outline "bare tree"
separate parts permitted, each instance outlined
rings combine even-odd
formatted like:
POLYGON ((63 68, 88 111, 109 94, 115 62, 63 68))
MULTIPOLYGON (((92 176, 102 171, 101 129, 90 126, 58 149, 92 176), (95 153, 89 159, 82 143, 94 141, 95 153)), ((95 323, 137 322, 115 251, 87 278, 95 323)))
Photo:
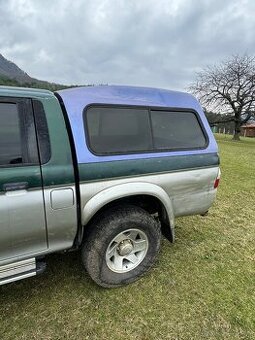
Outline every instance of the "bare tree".
POLYGON ((233 139, 238 140, 240 139, 241 125, 247 122, 254 115, 255 109, 255 58, 247 55, 239 56, 240 55, 235 55, 228 60, 224 61, 219 64, 212 67, 208 66, 198 73, 196 82, 191 85, 189 89, 193 94, 197 96, 203 105, 208 109, 213 110, 219 113, 230 114, 235 124, 235 131, 233 139))

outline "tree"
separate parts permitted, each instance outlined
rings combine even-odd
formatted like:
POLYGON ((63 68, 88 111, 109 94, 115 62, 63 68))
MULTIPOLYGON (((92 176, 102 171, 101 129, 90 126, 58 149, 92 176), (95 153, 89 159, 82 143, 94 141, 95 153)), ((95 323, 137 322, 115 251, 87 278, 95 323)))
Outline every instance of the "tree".
POLYGON ((234 125, 233 118, 232 116, 228 114, 216 113, 211 111, 207 111, 206 108, 203 108, 207 119, 211 127, 213 128, 217 126, 220 129, 224 129, 229 132, 233 133, 234 129, 234 125))
POLYGON ((191 85, 189 89, 201 102, 207 109, 215 111, 222 114, 228 115, 228 122, 233 121, 235 125, 235 130, 233 139, 238 140, 240 139, 241 125, 247 122, 254 115, 255 109, 255 57, 244 55, 243 56, 235 55, 229 59, 224 61, 217 65, 211 67, 209 66, 205 67, 202 71, 197 73, 197 77, 196 82, 191 85))

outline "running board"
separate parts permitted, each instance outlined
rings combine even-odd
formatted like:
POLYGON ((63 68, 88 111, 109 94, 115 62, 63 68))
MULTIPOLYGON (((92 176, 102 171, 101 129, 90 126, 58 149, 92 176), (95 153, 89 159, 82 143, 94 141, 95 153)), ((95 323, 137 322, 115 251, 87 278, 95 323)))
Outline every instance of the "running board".
POLYGON ((20 261, 10 264, 2 266, 0 266, 0 285, 2 285, 13 282, 19 280, 34 276, 44 271, 45 267, 46 267, 44 262, 40 262, 36 263, 36 258, 31 258, 33 259, 28 259, 20 261))

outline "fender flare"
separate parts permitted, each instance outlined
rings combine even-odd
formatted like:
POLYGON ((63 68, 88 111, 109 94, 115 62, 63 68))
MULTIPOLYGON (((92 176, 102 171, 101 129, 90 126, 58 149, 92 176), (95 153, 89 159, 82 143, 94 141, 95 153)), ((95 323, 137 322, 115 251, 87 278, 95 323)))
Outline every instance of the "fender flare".
POLYGON ((132 182, 130 183, 120 184, 103 190, 98 193, 89 200, 85 205, 82 211, 82 225, 85 226, 97 212, 107 204, 113 201, 130 196, 139 195, 147 195, 156 197, 161 202, 164 207, 167 214, 168 223, 170 228, 170 232, 174 241, 174 212, 172 203, 171 199, 164 189, 157 185, 145 182, 132 182))

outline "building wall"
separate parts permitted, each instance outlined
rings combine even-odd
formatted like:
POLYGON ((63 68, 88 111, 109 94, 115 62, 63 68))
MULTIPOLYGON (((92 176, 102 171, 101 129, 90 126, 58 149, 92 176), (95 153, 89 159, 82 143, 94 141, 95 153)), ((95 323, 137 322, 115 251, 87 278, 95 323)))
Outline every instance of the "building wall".
POLYGON ((255 127, 243 127, 242 130, 242 135, 246 137, 255 137, 255 127))

